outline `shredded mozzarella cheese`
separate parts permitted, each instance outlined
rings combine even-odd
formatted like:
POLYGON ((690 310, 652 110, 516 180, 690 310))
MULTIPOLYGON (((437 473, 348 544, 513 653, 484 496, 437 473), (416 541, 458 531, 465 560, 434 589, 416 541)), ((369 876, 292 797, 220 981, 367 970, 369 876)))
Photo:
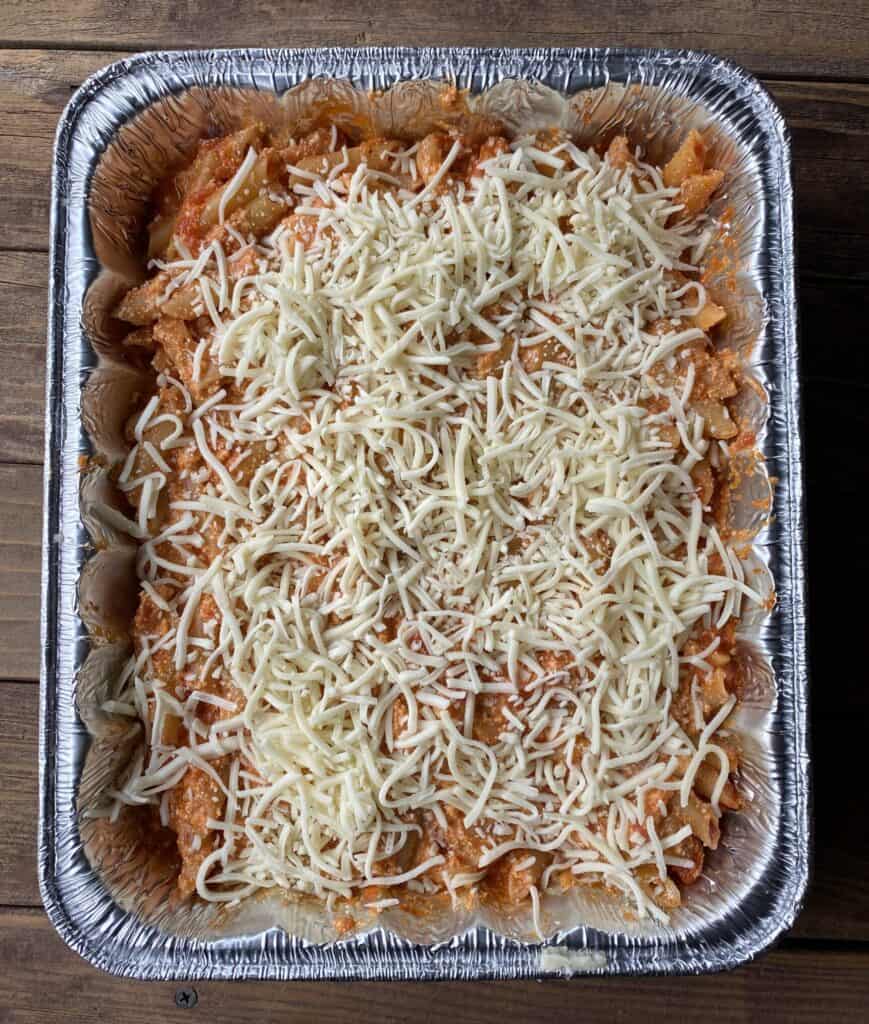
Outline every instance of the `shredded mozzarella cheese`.
MULTIPOLYGON (((594 876, 622 890, 644 912, 660 913, 635 877, 644 863, 663 873, 667 838, 632 846, 628 828, 646 820, 642 794, 650 784, 677 790, 682 805, 732 701, 692 741, 673 716, 680 649, 694 628, 739 615, 743 602, 761 600, 728 556, 721 576, 709 568, 726 546, 702 513, 689 472, 659 433, 666 416, 648 410, 662 394, 695 462, 709 450, 682 383, 664 384, 650 371, 672 365, 676 349, 703 336, 689 324, 703 290, 681 284, 682 254, 704 245, 704 225, 668 222, 676 194, 653 176, 626 173, 568 145, 549 155, 520 147, 493 159, 473 182, 440 196, 459 143, 423 192, 380 192, 364 164, 350 178, 316 178, 294 211, 312 226, 306 248, 286 226, 262 243, 258 270, 234 296, 218 242, 184 273, 199 285, 217 328, 204 356, 219 368, 222 389, 196 406, 185 386, 185 434, 168 453, 142 442, 158 405, 152 400, 139 420, 122 487, 144 493, 135 532, 147 533, 166 487, 166 459, 177 449, 198 454, 204 480, 168 503, 178 533, 147 541, 140 557, 143 585, 172 628, 139 648, 114 706, 126 714, 162 691, 154 653, 164 643, 189 696, 160 712, 177 716, 192 746, 152 737, 153 755, 130 774, 115 799, 132 804, 161 800, 189 767, 234 757, 236 780, 196 880, 202 898, 226 902, 272 885, 334 901, 370 884, 419 891, 477 885, 487 865, 511 850, 553 852, 567 874, 594 876), (439 853, 412 855, 425 818, 446 829, 445 808, 454 808, 481 846, 475 865, 461 868, 439 853), (252 444, 266 453, 244 477, 220 450, 239 457, 252 444), (202 536, 217 526, 219 556, 205 556, 202 536), (208 681, 231 683, 233 699, 209 696, 208 681), (202 603, 207 596, 218 610, 206 629, 202 603), (661 335, 650 326, 665 316, 678 326, 661 335), (680 756, 692 765, 684 780, 675 769, 680 756)), ((219 217, 254 165, 252 149, 221 196, 219 217)), ((538 934, 542 889, 530 888, 538 934)), ((712 645, 690 663, 703 668, 712 645)))

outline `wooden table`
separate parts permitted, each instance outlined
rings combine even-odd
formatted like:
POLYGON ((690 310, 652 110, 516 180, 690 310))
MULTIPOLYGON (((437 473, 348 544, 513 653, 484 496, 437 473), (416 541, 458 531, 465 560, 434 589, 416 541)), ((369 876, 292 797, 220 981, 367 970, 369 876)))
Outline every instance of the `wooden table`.
POLYGON ((410 0, 392 10, 367 0, 355 3, 301 0, 285 6, 270 0, 132 3, 115 0, 31 0, 0 7, 0 709, 0 1022, 138 1020, 281 1021, 544 1020, 663 1018, 734 1020, 855 1020, 869 1017, 869 815, 866 758, 869 701, 860 651, 865 640, 864 599, 849 582, 869 569, 869 534, 859 481, 866 474, 865 441, 869 427, 869 338, 865 329, 869 255, 869 3, 851 0, 706 3, 523 3, 519 0, 410 0), (178 985, 118 981, 88 966, 62 944, 41 909, 35 869, 41 478, 50 154, 57 119, 70 95, 87 75, 123 54, 141 49, 245 45, 386 44, 414 44, 679 46, 707 49, 740 61, 765 81, 789 119, 794 143, 809 492, 816 832, 814 883, 793 934, 757 963, 727 975, 685 980, 660 979, 470 985, 199 985, 197 1009, 185 1009, 178 985))

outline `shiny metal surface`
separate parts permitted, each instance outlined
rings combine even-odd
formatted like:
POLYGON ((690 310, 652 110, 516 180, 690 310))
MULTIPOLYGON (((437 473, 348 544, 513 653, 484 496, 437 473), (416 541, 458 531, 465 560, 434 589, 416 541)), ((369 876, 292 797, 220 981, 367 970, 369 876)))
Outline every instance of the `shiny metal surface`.
POLYGON ((45 908, 61 935, 80 955, 112 973, 145 978, 469 979, 588 974, 696 973, 732 967, 757 955, 793 923, 805 890, 810 854, 803 492, 789 141, 782 116, 758 82, 737 67, 709 55, 672 51, 569 50, 372 50, 232 51, 149 54, 112 64, 81 86, 61 119, 56 140, 52 206, 43 575, 39 870, 45 908), (737 237, 741 275, 732 317, 756 379, 769 395, 769 410, 754 410, 769 476, 776 478, 772 520, 758 536, 755 553, 774 579, 778 602, 772 614, 751 627, 759 664, 757 693, 747 695, 739 722, 750 752, 747 784, 754 797, 746 813, 728 818, 727 841, 669 926, 635 925, 596 907, 573 907, 556 916, 557 927, 546 944, 522 941, 510 923, 462 919, 420 935, 387 920, 343 941, 329 940, 318 924, 265 913, 222 923, 194 912, 147 912, 133 874, 104 876, 86 852, 80 813, 103 772, 93 753, 105 736, 92 700, 91 675, 112 671, 113 646, 96 643, 92 607, 94 577, 111 586, 112 537, 105 538, 82 489, 81 457, 107 447, 94 396, 110 405, 118 370, 97 342, 93 307, 101 293, 94 283, 127 241, 122 205, 94 204, 94 174, 107 148, 118 142, 132 167, 148 150, 131 119, 158 108, 170 129, 190 89, 254 88, 267 98, 311 79, 349 82, 362 95, 404 83, 448 80, 480 96, 481 109, 518 126, 557 120, 581 136, 621 125, 650 127, 658 143, 680 135, 696 119, 715 128, 731 185, 727 200, 737 237))

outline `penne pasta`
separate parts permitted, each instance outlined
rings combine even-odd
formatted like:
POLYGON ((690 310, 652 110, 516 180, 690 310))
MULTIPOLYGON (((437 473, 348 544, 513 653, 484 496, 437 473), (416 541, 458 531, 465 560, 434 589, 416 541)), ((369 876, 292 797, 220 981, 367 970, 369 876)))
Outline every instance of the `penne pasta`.
POLYGON ((706 304, 693 318, 694 325, 706 333, 726 319, 726 312, 722 307, 711 301, 707 300, 706 304))
POLYGON ((644 865, 637 873, 639 884, 657 906, 666 911, 672 911, 679 907, 682 901, 679 888, 672 879, 666 876, 662 879, 654 866, 644 865))
POLYGON ((706 146, 702 136, 697 130, 691 130, 669 162, 664 166, 662 175, 665 185, 670 188, 682 186, 688 179, 702 174, 705 168, 706 152, 706 146))
POLYGON ((114 315, 119 319, 131 324, 139 326, 145 326, 151 324, 160 317, 160 304, 164 291, 170 280, 170 275, 165 272, 161 272, 141 285, 128 291, 116 307, 114 315))
POLYGON ((693 835, 706 847, 713 849, 717 848, 720 836, 720 830, 717 817, 709 803, 699 798, 692 792, 689 796, 687 805, 680 809, 680 814, 691 827, 693 835))
POLYGON ((685 217, 692 217, 704 211, 708 205, 714 192, 720 187, 724 177, 723 171, 717 170, 710 170, 703 173, 689 176, 681 182, 678 200, 683 206, 680 216, 685 217))
POLYGON ((610 143, 606 151, 606 159, 614 166, 620 169, 626 168, 634 164, 633 155, 627 137, 623 135, 617 135, 610 143))
POLYGON ((702 872, 705 860, 704 844, 695 836, 690 836, 672 849, 673 856, 692 862, 690 866, 672 865, 669 870, 672 875, 682 886, 689 886, 695 884, 702 872))

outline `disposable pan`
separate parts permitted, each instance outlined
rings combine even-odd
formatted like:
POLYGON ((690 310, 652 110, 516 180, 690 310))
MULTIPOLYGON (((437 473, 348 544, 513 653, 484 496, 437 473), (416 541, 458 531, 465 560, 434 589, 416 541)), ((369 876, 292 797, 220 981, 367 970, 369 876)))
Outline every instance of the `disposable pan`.
POLYGON ((117 62, 95 75, 74 95, 58 126, 53 173, 47 385, 41 680, 39 877, 47 913, 68 945, 94 964, 115 974, 154 979, 458 979, 708 972, 735 966, 754 957, 791 926, 800 906, 808 875, 810 825, 802 462, 790 156, 784 119, 764 89, 746 72, 717 57, 686 51, 320 49, 152 53, 117 62), (748 808, 726 817, 723 842, 668 924, 632 920, 603 896, 583 895, 545 907, 545 942, 531 938, 527 919, 469 910, 419 922, 385 912, 342 940, 319 908, 277 900, 250 901, 233 912, 169 904, 167 880, 131 836, 108 832, 87 813, 125 758, 116 723, 101 710, 101 696, 126 656, 135 591, 132 546, 116 528, 105 466, 123 452, 122 424, 141 381, 119 355, 119 335, 108 311, 142 267, 138 245, 152 185, 205 135, 252 116, 302 125, 324 109, 363 116, 388 133, 449 118, 440 100, 445 82, 470 92, 468 116, 494 118, 516 133, 559 124, 585 145, 622 130, 660 161, 693 125, 705 129, 726 185, 710 211, 726 226, 719 243, 732 270, 709 287, 728 312, 727 343, 741 350, 754 383, 740 395, 743 415, 755 425, 764 459, 749 471, 735 505, 740 524, 756 533, 752 565, 778 595, 773 612, 745 624, 741 642, 750 682, 734 724, 743 741, 748 808))

